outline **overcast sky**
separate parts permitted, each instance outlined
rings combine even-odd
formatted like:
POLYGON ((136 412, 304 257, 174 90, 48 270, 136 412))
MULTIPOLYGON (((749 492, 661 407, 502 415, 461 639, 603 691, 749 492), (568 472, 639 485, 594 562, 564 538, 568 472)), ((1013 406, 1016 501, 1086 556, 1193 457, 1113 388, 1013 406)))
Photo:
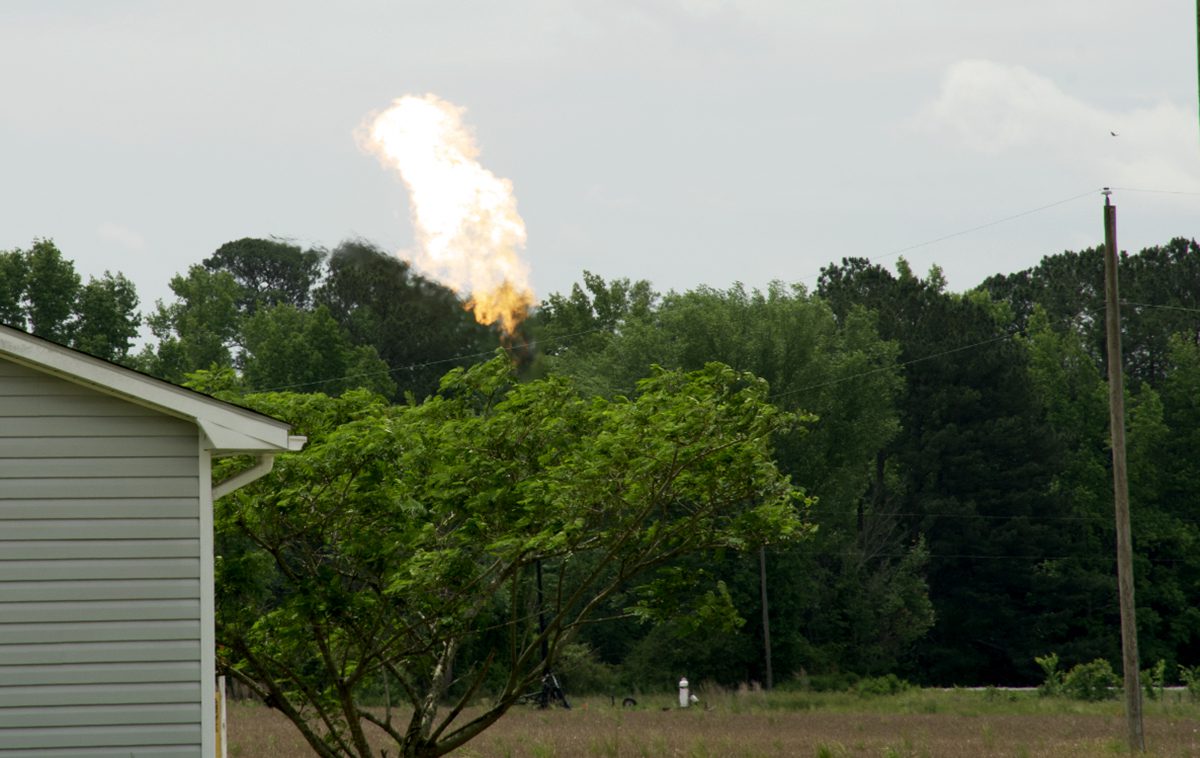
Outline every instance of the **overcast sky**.
POLYGON ((528 232, 527 255, 538 297, 569 289, 585 268, 607 277, 649 278, 660 290, 799 280, 811 286, 823 264, 856 255, 893 265, 898 250, 1054 204, 1046 209, 902 253, 920 272, 939 262, 956 291, 972 287, 988 275, 1033 266, 1045 255, 1101 243, 1101 185, 1117 187, 1119 245, 1130 250, 1200 234, 1200 126, 1197 119, 1195 7, 1189 2, 1084 0, 916 0, 856 3, 839 0, 697 0, 284 2, 4 1, 0 12, 0 250, 28 246, 34 237, 51 237, 85 275, 120 270, 136 282, 145 309, 169 295, 168 280, 233 238, 273 235, 328 248, 357 236, 398 252, 414 245, 404 185, 355 143, 354 132, 367 117, 402 95, 432 93, 465 108, 486 168, 512 182, 528 232))

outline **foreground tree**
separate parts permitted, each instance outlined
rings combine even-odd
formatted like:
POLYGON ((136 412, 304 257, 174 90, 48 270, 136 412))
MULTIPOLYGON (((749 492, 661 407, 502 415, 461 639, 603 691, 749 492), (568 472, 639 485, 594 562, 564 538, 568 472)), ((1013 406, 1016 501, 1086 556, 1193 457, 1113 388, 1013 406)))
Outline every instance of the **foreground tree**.
MULTIPOLYGON (((282 457, 272 476, 218 503, 218 535, 229 558, 218 561, 218 640, 221 665, 291 719, 320 756, 373 756, 366 725, 383 730, 401 756, 440 756, 482 733, 536 683, 564 644, 619 592, 629 592, 628 614, 652 618, 695 579, 671 568, 672 561, 712 548, 741 549, 803 535, 802 497, 772 463, 771 435, 799 421, 766 402, 766 383, 715 363, 693 373, 659 371, 639 384, 637 399, 583 399, 563 377, 516 385, 508 361, 501 359, 446 375, 438 394, 419 405, 395 407, 361 391, 340 397, 268 395, 256 399, 258 408, 289 419, 311 437, 306 452, 282 457), (380 713, 363 705, 362 695, 401 692, 407 707, 380 713), (479 698, 486 681, 491 692, 481 708, 464 717, 464 707, 479 698), (531 579, 540 566, 546 581, 543 603, 531 579), (467 645, 482 653, 478 660, 458 660, 467 645)), ((707 594, 719 606, 724 592, 707 594)))

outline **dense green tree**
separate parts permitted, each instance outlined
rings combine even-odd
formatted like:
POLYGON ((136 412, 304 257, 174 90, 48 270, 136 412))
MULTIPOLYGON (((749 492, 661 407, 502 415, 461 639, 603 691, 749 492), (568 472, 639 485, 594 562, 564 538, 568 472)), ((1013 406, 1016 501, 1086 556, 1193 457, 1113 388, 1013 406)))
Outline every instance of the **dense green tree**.
POLYGON ((227 271, 241 287, 237 303, 239 310, 245 314, 252 314, 260 308, 286 304, 305 310, 311 304, 312 292, 320 278, 323 253, 317 250, 303 250, 298 246, 276 239, 243 238, 223 244, 201 264, 211 272, 227 271))
POLYGON ((410 392, 419 399, 436 391, 439 377, 452 367, 466 365, 491 351, 497 344, 496 333, 476 323, 454 292, 413 272, 407 263, 365 242, 349 241, 338 246, 328 259, 325 279, 315 293, 315 303, 326 307, 356 345, 371 345, 393 372, 392 376, 401 393, 410 392))
POLYGON ((1134 563, 1140 653, 1146 661, 1164 659, 1174 666, 1181 650, 1190 650, 1200 634, 1192 608, 1197 589, 1195 549, 1200 543, 1194 520, 1184 521, 1165 507, 1163 486, 1168 466, 1163 464, 1170 433, 1163 420, 1163 406, 1160 395, 1145 383, 1127 398, 1127 458, 1132 532, 1135 536, 1134 563))
POLYGON ((112 361, 123 362, 128 359, 134 340, 138 337, 141 318, 137 311, 138 299, 135 286, 122 273, 112 274, 106 271, 102 279, 90 278, 80 291, 76 305, 77 320, 73 333, 72 346, 90 354, 112 361))
POLYGON ((1038 266, 1010 274, 997 274, 986 279, 981 286, 993 299, 1007 303, 1012 311, 1015 327, 1025 330, 1036 307, 1040 307, 1049 323, 1056 331, 1074 331, 1081 335, 1090 355, 1096 357, 1104 349, 1103 314, 1105 291, 1102 247, 1093 247, 1078 252, 1068 251, 1043 258, 1038 266))
POLYGON ((390 406, 359 391, 334 400, 322 396, 270 395, 251 400, 257 408, 290 420, 310 438, 306 451, 281 457, 273 474, 217 503, 218 540, 232 551, 218 560, 217 632, 222 666, 294 721, 318 755, 373 755, 363 728, 370 723, 390 736, 400 756, 438 756, 460 747, 502 716, 543 675, 542 650, 552 659, 616 592, 633 589, 630 612, 656 619, 696 577, 673 569, 670 561, 713 548, 745 549, 767 539, 783 542, 803 534, 802 500, 772 463, 771 435, 795 420, 768 404, 766 383, 714 363, 694 373, 658 371, 639 385, 636 399, 584 399, 562 377, 517 384, 509 360, 501 357, 481 366, 449 373, 437 395, 418 405, 390 406), (484 617, 501 635, 481 661, 457 661, 462 647, 481 636, 484 617), (382 680, 409 710, 368 708, 362 694, 382 680), (463 713, 493 667, 502 671, 498 686, 480 710, 463 713), (546 567, 547 583, 541 625, 529 579, 538 564, 546 567), (447 708, 441 702, 461 680, 460 696, 447 708))
MULTIPOLYGON (((1071 538, 1059 555, 1046 557, 1039 565, 1038 595, 1055 601, 1041 616, 1038 629, 1047 651, 1053 650, 1069 663, 1084 663, 1100 657, 1119 661, 1119 615, 1116 579, 1111 459, 1108 422, 1108 388, 1077 331, 1056 332, 1039 306, 1030 320, 1028 340, 1031 374, 1063 456, 1052 483, 1051 496, 1069 509, 1058 529, 1071 538)), ((1190 510, 1176 511, 1169 481, 1175 465, 1164 400, 1154 388, 1144 383, 1126 392, 1127 462, 1134 539, 1136 592, 1141 654, 1146 661, 1162 659, 1173 665, 1192 648, 1198 631, 1189 599, 1197 590, 1193 557, 1197 534, 1190 510)), ((1167 386, 1173 386, 1175 377, 1167 373, 1167 386)))
POLYGON ((1169 662, 1192 666, 1200 662, 1200 613, 1194 599, 1200 595, 1200 523, 1197 519, 1195 506, 1200 479, 1195 476, 1200 396, 1200 350, 1192 333, 1178 333, 1169 339, 1168 364, 1161 394, 1142 388, 1138 403, 1132 405, 1129 424, 1131 516, 1135 553, 1141 558, 1135 567, 1140 632, 1150 643, 1144 645, 1143 660, 1163 659, 1169 662))
POLYGON ((123 275, 106 272, 99 280, 93 277, 83 286, 72 261, 65 258, 51 239, 36 239, 29 250, 0 251, 0 322, 112 361, 127 361, 132 343, 139 333, 140 315, 137 311, 138 300, 134 284, 123 275))
POLYGON ((1122 348, 1125 370, 1134 382, 1145 382, 1156 388, 1161 385, 1170 362, 1169 339, 1176 334, 1187 334, 1193 341, 1200 337, 1200 246, 1195 241, 1177 238, 1164 245, 1145 248, 1136 255, 1122 254, 1120 264, 1120 292, 1122 303, 1122 348))
MULTIPOLYGON (((1118 271, 1122 310, 1122 344, 1125 369, 1134 383, 1146 382, 1156 389, 1163 381, 1169 362, 1168 339, 1175 333, 1187 333, 1195 340, 1200 334, 1200 248, 1194 240, 1175 238, 1165 245, 1148 247, 1135 255, 1120 253, 1118 271)), ((1036 267, 1011 274, 991 276, 980 286, 995 298, 1011 305, 1017 327, 1024 330, 1035 306, 1043 308, 1053 329, 1078 331, 1094 360, 1103 365, 1105 351, 1103 247, 1095 247, 1076 252, 1068 251, 1044 258, 1036 267)))
POLYGON ((1108 388, 1079 330, 1055 330, 1041 305, 1034 305, 1023 340, 1029 355, 1029 372, 1035 394, 1045 411, 1049 433, 1061 454, 1050 487, 1050 496, 1063 511, 1055 526, 1064 536, 1064 548, 1055 554, 1044 556, 1037 566, 1035 596, 1048 598, 1034 624, 1046 652, 1055 651, 1067 662, 1080 663, 1119 655, 1119 638, 1111 631, 1120 628, 1115 566, 1115 542, 1108 416, 1108 388))
POLYGON ((336 394, 358 387, 389 395, 396 391, 387 366, 380 359, 374 348, 368 345, 353 346, 342 329, 323 306, 311 311, 300 310, 289 303, 260 308, 245 320, 241 332, 245 350, 241 361, 245 385, 251 391, 272 391, 285 390, 336 394))
POLYGON ((26 312, 29 329, 33 334, 64 344, 69 343, 72 332, 75 301, 80 289, 80 279, 71 261, 64 259, 61 253, 51 240, 36 240, 27 254, 28 270, 25 294, 26 312))
POLYGON ((138 360, 144 370, 177 382, 193 371, 232 366, 239 374, 242 388, 294 387, 335 393, 354 386, 367 386, 398 400, 409 393, 421 398, 435 391, 439 376, 448 369, 487 355, 498 345, 497 333, 476 323, 453 291, 413 273, 405 262, 361 241, 344 242, 328 257, 322 277, 323 253, 278 241, 246 238, 222 245, 212 256, 170 281, 176 300, 159 304, 147 321, 158 343, 143 350, 138 360))
POLYGON ((24 251, 18 249, 9 251, 0 251, 0 322, 24 330, 26 326, 26 316, 24 298, 29 272, 28 259, 24 251))
POLYGON ((661 297, 646 280, 619 279, 607 282, 601 277, 585 270, 582 275, 583 285, 575 284, 568 296, 552 292, 533 314, 532 324, 541 363, 539 371, 563 367, 583 383, 594 383, 594 390, 603 394, 615 387, 631 387, 653 360, 643 363, 616 355, 612 344, 628 329, 644 328, 649 324, 661 297))
POLYGON ((233 366, 237 342, 240 338, 241 320, 237 305, 242 296, 241 288, 232 275, 225 271, 212 272, 200 265, 192 265, 186 276, 177 275, 169 282, 177 300, 169 305, 159 301, 155 312, 147 318, 147 322, 158 343, 153 349, 148 345, 139 358, 145 371, 172 381, 182 382, 188 371, 233 366))
POLYGON ((923 537, 930 553, 928 579, 937 619, 929 635, 921 641, 918 667, 911 673, 927 681, 950 684, 1000 683, 1036 680, 1033 657, 1046 651, 1036 629, 1045 608, 1057 605, 1054 598, 1036 594, 1039 557, 1064 554, 1071 546, 1057 527, 1066 507, 1049 495, 1059 451, 1030 381, 1027 352, 1012 336, 1005 311, 985 297, 953 295, 944 291, 944 279, 936 268, 926 280, 915 276, 902 260, 895 275, 867 261, 852 259, 823 270, 818 290, 840 314, 862 305, 877 311, 882 335, 899 343, 906 382, 899 406, 902 431, 889 446, 876 489, 900 505, 901 525, 913 538, 923 537), (895 479, 885 476, 892 465, 895 479))
POLYGON ((800 447, 781 450, 779 462, 823 500, 856 503, 869 482, 872 457, 898 430, 892 401, 901 386, 894 366, 895 347, 879 340, 872 314, 856 308, 839 322, 829 307, 800 288, 775 283, 766 292, 748 292, 740 285, 725 291, 703 288, 659 298, 644 281, 633 285, 622 279, 607 285, 598 277, 585 273, 586 294, 577 284, 569 300, 553 295, 537 316, 537 340, 547 342, 548 368, 570 374, 602 394, 628 393, 650 365, 696 369, 715 359, 769 380, 773 400, 783 408, 813 412, 820 420, 814 429, 782 444, 800 447))
MULTIPOLYGON (((900 385, 894 363, 895 348, 879 339, 872 315, 858 308, 839 321, 829 307, 800 288, 774 284, 765 292, 748 292, 739 285, 724 291, 703 288, 659 297, 645 282, 611 281, 585 272, 583 286, 576 285, 569 297, 551 296, 535 317, 535 336, 546 352, 543 369, 570 373, 587 390, 606 395, 629 393, 650 364, 692 369, 716 359, 769 380, 772 400, 783 409, 813 412, 818 420, 800 433, 780 436, 776 446, 777 464, 817 499, 812 514, 821 527, 813 541, 794 549, 772 548, 767 552, 774 665, 785 676, 800 669, 882 671, 895 663, 932 622, 921 574, 922 555, 912 542, 894 540, 889 502, 872 500, 869 490, 877 454, 898 430, 893 402, 900 385), (871 638, 880 644, 846 644, 871 638)), ((758 554, 728 554, 696 560, 689 571, 706 571, 724 580, 746 623, 738 629, 708 630, 686 645, 672 627, 640 634, 631 629, 619 643, 610 632, 588 640, 601 655, 615 662, 629 654, 641 676, 662 678, 684 659, 724 683, 765 679, 758 554)))
MULTIPOLYGON (((844 669, 876 674, 895 665, 933 622, 923 579, 923 553, 912 553, 916 540, 895 539, 891 502, 873 500, 869 488, 877 454, 898 431, 894 403, 900 384, 894 365, 895 347, 880 340, 871 314, 855 308, 839 321, 829 307, 800 288, 775 284, 765 292, 748 293, 739 286, 723 292, 704 288, 665 297, 651 333, 670 340, 659 358, 668 366, 694 367, 710 356, 762 376, 771 383, 773 402, 785 409, 813 412, 819 420, 802 435, 782 435, 775 449, 779 465, 816 497, 813 515, 822 528, 814 542, 790 550, 768 550, 773 666, 785 676, 800 670, 844 669), (905 608, 905 613, 890 613, 890 608, 905 608)), ((743 675, 763 681, 762 633, 757 555, 740 556, 741 569, 730 572, 730 585, 748 622, 739 634, 755 641, 743 675)))
POLYGON ((1178 515, 1185 515, 1191 511, 1195 491, 1200 483, 1200 348, 1190 335, 1176 334, 1170 340, 1169 356, 1171 365, 1162 392, 1164 407, 1164 421, 1173 432, 1161 462, 1167 463, 1167 478, 1163 502, 1170 504, 1178 515))

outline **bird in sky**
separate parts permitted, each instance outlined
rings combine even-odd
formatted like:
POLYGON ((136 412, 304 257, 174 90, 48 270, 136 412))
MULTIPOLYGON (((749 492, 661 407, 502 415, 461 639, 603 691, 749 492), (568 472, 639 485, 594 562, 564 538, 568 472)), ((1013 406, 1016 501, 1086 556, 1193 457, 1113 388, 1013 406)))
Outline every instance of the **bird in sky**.
POLYGON ((1118 133, 1114 131, 1110 131, 1110 135, 1115 137, 1120 135, 1118 133))

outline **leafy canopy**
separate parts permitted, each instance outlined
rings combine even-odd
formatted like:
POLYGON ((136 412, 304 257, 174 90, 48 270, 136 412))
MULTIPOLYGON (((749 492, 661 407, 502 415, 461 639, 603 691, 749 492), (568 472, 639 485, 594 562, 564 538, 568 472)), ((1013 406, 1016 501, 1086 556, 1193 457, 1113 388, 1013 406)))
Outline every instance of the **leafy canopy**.
POLYGON ((0 322, 107 360, 124 363, 131 360, 130 349, 138 335, 141 318, 137 311, 138 299, 133 283, 119 272, 114 275, 106 270, 101 278, 91 277, 83 285, 72 260, 65 258, 51 239, 35 239, 28 250, 16 249, 0 252, 0 322))
POLYGON ((656 576, 655 570, 680 557, 718 547, 739 549, 805 534, 802 511, 806 501, 772 463, 772 434, 801 420, 768 404, 766 382, 715 363, 693 373, 659 370, 640 383, 636 398, 585 399, 561 376, 518 385, 504 356, 445 376, 438 394, 420 405, 396 407, 358 390, 336 398, 283 394, 256 397, 257 408, 292 421, 311 438, 306 451, 282 457, 272 476, 218 503, 218 535, 231 559, 218 561, 218 636, 222 664, 296 722, 314 749, 324 756, 371 754, 362 725, 371 721, 392 737, 400 755, 440 756, 472 738, 502 715, 541 676, 543 647, 551 658, 617 592, 641 587, 638 614, 651 617, 663 598, 655 587, 679 589, 680 576, 656 576), (406 724, 362 707, 362 694, 381 681, 403 693, 409 707, 406 724), (478 666, 455 666, 456 655, 466 643, 477 647, 486 632, 492 643, 478 666), (540 562, 547 577, 542 624, 538 624, 530 577, 540 562), (463 719, 460 711, 490 675, 493 691, 486 707, 463 719), (445 712, 439 704, 451 690, 462 696, 445 712))

